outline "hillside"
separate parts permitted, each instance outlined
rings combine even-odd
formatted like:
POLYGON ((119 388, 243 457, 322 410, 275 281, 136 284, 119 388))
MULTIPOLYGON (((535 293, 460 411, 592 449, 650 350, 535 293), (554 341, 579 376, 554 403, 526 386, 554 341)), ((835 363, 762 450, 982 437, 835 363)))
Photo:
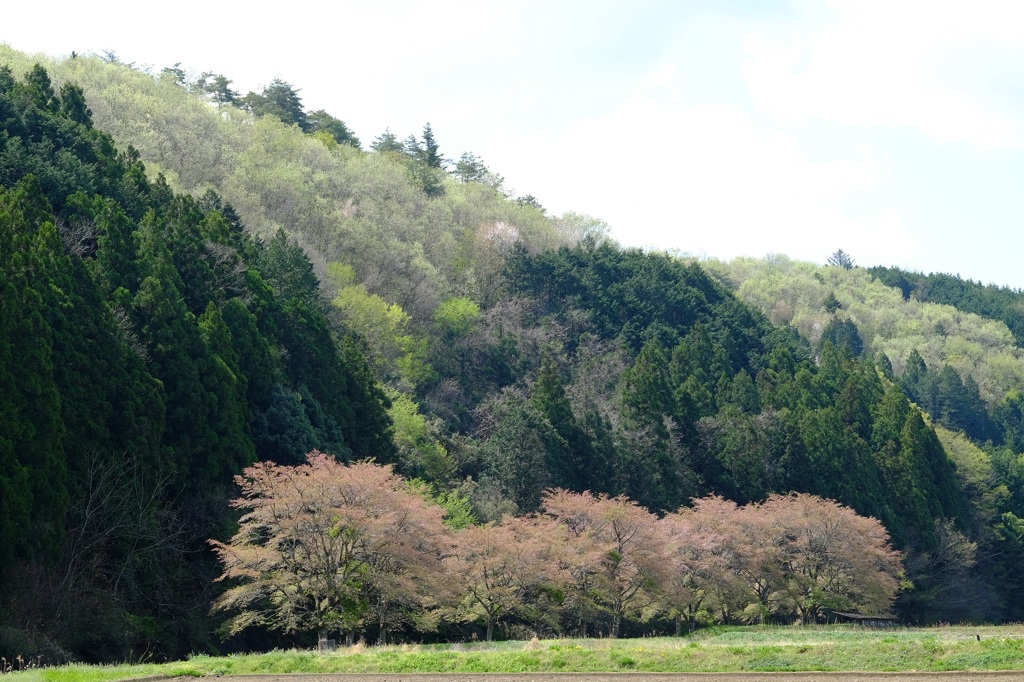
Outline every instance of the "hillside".
POLYGON ((1014 336, 1017 346, 1024 346, 1024 292, 994 285, 983 285, 979 282, 966 281, 957 276, 941 273, 931 273, 927 275, 898 268, 877 266, 868 269, 871 274, 886 285, 899 288, 905 299, 915 298, 920 301, 952 305, 961 310, 1004 322, 1014 336))
MULTIPOLYGON (((221 588, 207 538, 226 539, 235 520, 232 477, 256 459, 292 465, 315 447, 345 461, 373 458, 423 482, 425 494, 476 523, 535 512, 550 487, 627 496, 655 512, 674 511, 697 497, 715 493, 743 505, 795 490, 830 498, 882 521, 905 558, 908 582, 897 608, 911 621, 1019 618, 1024 602, 1017 591, 1024 511, 1013 393, 1024 378, 1020 355, 1006 326, 944 306, 908 301, 861 270, 817 269, 784 261, 699 265, 615 245, 599 221, 576 215, 551 217, 529 200, 506 197, 492 176, 465 177, 384 145, 371 152, 279 120, 206 101, 174 79, 84 57, 33 67, 26 56, 0 48, 0 163, 0 222, 5 306, 0 308, 2 501, 0 570, 5 571, 0 645, 35 639, 59 654, 112 660, 143 649, 170 656, 220 647, 207 608, 221 588), (934 392, 934 419, 958 428, 979 404, 997 438, 986 448, 931 425, 919 409, 934 392), (843 320, 852 320, 863 347, 859 349, 843 320), (916 348, 923 367, 907 362, 916 348)), ((264 629, 224 646, 259 648, 280 641, 264 629)), ((783 605, 770 618, 793 618, 783 605)))
POLYGON ((888 357, 897 376, 902 374, 911 351, 916 349, 930 368, 938 369, 950 364, 963 377, 970 376, 976 381, 983 398, 991 405, 1002 399, 1008 391, 1024 383, 1024 354, 1004 322, 953 305, 949 302, 931 302, 918 297, 902 297, 900 289, 875 277, 872 270, 861 268, 846 269, 792 261, 780 255, 763 259, 736 259, 728 263, 709 262, 705 265, 730 285, 741 299, 765 313, 774 323, 793 326, 816 347, 834 314, 850 319, 856 324, 868 356, 883 353, 888 357), (835 313, 829 311, 824 304, 829 295, 833 295, 841 306, 835 313))

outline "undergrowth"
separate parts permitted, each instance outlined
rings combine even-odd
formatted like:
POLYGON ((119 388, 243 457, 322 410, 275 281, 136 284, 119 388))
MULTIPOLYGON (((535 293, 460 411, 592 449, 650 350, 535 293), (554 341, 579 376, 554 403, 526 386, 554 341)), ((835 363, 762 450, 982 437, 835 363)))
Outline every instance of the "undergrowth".
POLYGON ((566 639, 417 645, 413 644, 373 647, 358 645, 329 652, 294 650, 224 656, 195 655, 186 661, 164 664, 105 666, 72 665, 5 673, 3 682, 106 682, 161 675, 172 677, 222 675, 309 673, 471 673, 586 672, 891 671, 1024 670, 1024 626, 866 630, 858 627, 820 626, 814 627, 716 627, 683 638, 607 639, 566 639))

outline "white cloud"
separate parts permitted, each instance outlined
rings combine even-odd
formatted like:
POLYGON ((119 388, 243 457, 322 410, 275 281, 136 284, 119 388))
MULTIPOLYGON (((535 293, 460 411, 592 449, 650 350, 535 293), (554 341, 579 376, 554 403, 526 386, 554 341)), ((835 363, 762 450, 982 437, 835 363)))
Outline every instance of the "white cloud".
POLYGON ((957 79, 949 57, 960 53, 993 66, 1012 52, 1018 63, 1024 46, 1024 4, 1007 2, 949 3, 876 2, 861 0, 829 3, 830 12, 807 11, 798 22, 751 34, 747 41, 748 56, 742 67, 756 106, 791 123, 818 120, 863 126, 887 125, 908 126, 935 140, 968 144, 986 150, 1017 147, 1024 141, 1020 120, 984 92, 983 84, 970 84, 957 79))
POLYGON ((611 113, 584 121, 563 135, 499 140, 490 153, 513 183, 529 180, 529 190, 556 212, 583 207, 611 223, 617 239, 627 244, 672 248, 724 257, 784 252, 794 257, 821 261, 839 246, 855 253, 879 252, 878 244, 886 244, 883 254, 906 253, 915 248, 895 213, 862 220, 846 216, 836 205, 860 191, 882 183, 886 173, 875 158, 812 162, 793 138, 760 129, 740 108, 726 105, 705 105, 674 108, 648 98, 626 102, 611 113), (629 136, 615 135, 615 131, 635 131, 629 136))

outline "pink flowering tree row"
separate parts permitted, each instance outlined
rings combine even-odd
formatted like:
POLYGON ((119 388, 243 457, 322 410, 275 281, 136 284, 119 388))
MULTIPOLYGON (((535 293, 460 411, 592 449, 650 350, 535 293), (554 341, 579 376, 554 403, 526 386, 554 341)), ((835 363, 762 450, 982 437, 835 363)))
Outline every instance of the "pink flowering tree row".
POLYGON ((302 466, 257 463, 236 479, 242 495, 232 503, 242 512, 237 533, 227 542, 211 542, 224 568, 220 579, 228 586, 214 607, 230 614, 230 632, 257 625, 292 633, 316 631, 323 637, 376 632, 382 643, 397 629, 432 631, 443 621, 481 624, 489 641, 499 626, 514 623, 539 633, 620 635, 624 621, 673 620, 677 634, 702 622, 818 621, 832 611, 887 612, 898 590, 902 566, 881 524, 834 502, 805 494, 773 495, 762 503, 740 506, 716 496, 695 500, 693 506, 659 517, 628 499, 554 490, 545 493, 541 513, 453 531, 444 524, 444 512, 388 467, 365 462, 346 465, 315 451, 302 466))

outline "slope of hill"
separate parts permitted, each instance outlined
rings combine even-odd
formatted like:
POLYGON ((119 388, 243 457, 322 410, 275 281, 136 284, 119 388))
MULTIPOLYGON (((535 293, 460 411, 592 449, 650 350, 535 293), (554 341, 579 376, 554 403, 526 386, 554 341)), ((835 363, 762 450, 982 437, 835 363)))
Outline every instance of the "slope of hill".
POLYGON ((999 402, 1011 388, 1024 385, 1024 351, 1017 347, 1013 336, 1005 323, 961 310, 949 305, 903 298, 899 289, 874 278, 868 270, 860 268, 846 269, 793 261, 781 255, 762 259, 741 258, 727 263, 711 261, 704 265, 723 279, 744 301, 762 311, 776 324, 792 325, 816 347, 834 314, 856 323, 868 357, 885 352, 897 376, 902 374, 911 351, 917 350, 929 367, 937 370, 949 364, 963 377, 973 377, 987 403, 993 405, 999 402), (831 294, 841 306, 833 313, 824 304, 831 294))
POLYGON ((1024 292, 1009 288, 966 281, 957 276, 939 273, 924 274, 900 269, 895 267, 872 267, 867 270, 875 277, 887 285, 899 288, 905 299, 915 298, 919 301, 952 305, 961 310, 1004 322, 1013 334, 1018 346, 1024 348, 1024 292))
MULTIPOLYGON (((1021 606, 1007 586, 1021 567, 994 560, 969 571, 984 533, 997 533, 1007 552, 1020 550, 1014 513, 1024 516, 1008 480, 1018 451, 985 453, 992 467, 957 468, 890 368, 859 358, 839 336, 818 348, 832 315, 817 316, 829 293, 880 343, 896 343, 903 320, 871 313, 870 296, 888 302, 893 290, 848 273, 775 276, 734 296, 700 267, 663 255, 621 249, 604 239, 599 224, 572 216, 552 220, 528 201, 512 201, 486 182, 462 182, 395 151, 363 152, 280 123, 198 100, 175 82, 90 58, 52 65, 62 84, 55 90, 45 69, 25 67, 26 57, 0 49, 16 68, 0 77, 0 169, 5 297, 18 305, 0 309, 2 366, 20 369, 0 375, 4 508, 0 523, 6 572, 24 580, 4 582, 5 621, 26 631, 30 622, 75 651, 113 659, 144 646, 170 655, 215 647, 208 620, 175 618, 175 613, 204 613, 215 586, 202 542, 230 524, 230 477, 256 456, 288 463, 313 446, 343 457, 376 457, 425 480, 434 497, 471 508, 479 521, 534 511, 549 486, 627 495, 655 510, 672 510, 707 492, 755 503, 773 492, 803 491, 830 497, 882 520, 905 552, 915 585, 901 606, 910 619, 1001 618, 1021 606), (78 503, 96 471, 114 470, 126 452, 140 459, 128 469, 152 487, 146 510, 162 523, 142 545, 84 524, 78 503), (947 610, 941 598, 965 575, 977 599, 960 611, 947 610), (81 588, 50 581, 76 561, 81 588), (110 565, 137 565, 132 581, 112 580, 110 565), (149 158, 191 196, 179 193, 141 161, 149 158), (169 616, 156 613, 152 593, 179 609, 169 616), (116 132, 115 141, 92 126, 94 117, 116 132)), ((905 324, 929 342, 919 352, 932 364, 964 362, 993 402, 1013 384, 1020 359, 1004 327, 933 305, 905 324), (939 325, 971 331, 959 345, 932 340, 939 325)))
POLYGON ((45 70, 36 66, 20 80, 0 65, 0 388, 0 564, 4 618, 93 660, 121 657, 128 651, 154 649, 176 657, 212 643, 207 609, 212 589, 205 539, 223 534, 233 521, 227 502, 233 476, 258 457, 288 461, 319 445, 341 458, 394 457, 385 396, 374 383, 356 341, 331 336, 310 265, 300 250, 280 240, 264 244, 252 239, 213 192, 198 200, 173 193, 163 181, 150 182, 136 153, 118 153, 110 137, 93 128, 81 89, 67 83, 55 92, 45 70))
MULTIPOLYGON (((270 115, 258 118, 233 106, 216 106, 191 93, 173 78, 150 75, 120 64, 108 64, 93 56, 57 61, 43 60, 57 85, 74 81, 84 89, 95 123, 122 146, 133 145, 153 173, 162 171, 172 188, 199 196, 213 188, 234 208, 252 233, 267 238, 282 227, 312 255, 317 272, 326 283, 326 263, 339 262, 351 266, 368 291, 402 307, 415 321, 429 321, 439 303, 452 296, 467 296, 486 301, 493 299, 500 250, 517 240, 538 249, 565 243, 556 223, 533 205, 511 201, 488 182, 462 182, 436 169, 415 167, 401 151, 367 153, 323 137, 310 136, 270 115), (423 190, 423 175, 444 189, 438 197, 428 197, 423 190)), ((0 45, 0 60, 21 74, 37 60, 0 45)))

